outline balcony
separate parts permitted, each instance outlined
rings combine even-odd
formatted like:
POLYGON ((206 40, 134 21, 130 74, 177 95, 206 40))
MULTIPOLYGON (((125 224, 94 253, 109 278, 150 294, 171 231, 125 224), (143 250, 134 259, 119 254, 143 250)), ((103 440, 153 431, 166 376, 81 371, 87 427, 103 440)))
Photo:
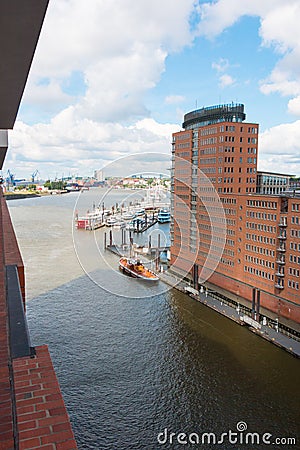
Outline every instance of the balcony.
POLYGON ((283 246, 281 246, 277 248, 277 251, 280 252, 286 252, 286 248, 283 246))
POLYGON ((286 235, 278 235, 278 239, 282 240, 286 240, 287 239, 286 235))
POLYGON ((285 260, 283 259, 279 259, 275 261, 277 262, 276 263, 281 265, 285 265, 285 260))
POLYGON ((282 272, 276 272, 275 275, 279 277, 283 277, 286 275, 282 272))
POLYGON ((281 220, 278 225, 280 227, 287 227, 287 223, 288 222, 284 221, 281 220))
POLYGON ((278 284, 275 284, 275 288, 278 289, 282 289, 280 290, 284 289, 284 286, 280 284, 276 283, 278 284))

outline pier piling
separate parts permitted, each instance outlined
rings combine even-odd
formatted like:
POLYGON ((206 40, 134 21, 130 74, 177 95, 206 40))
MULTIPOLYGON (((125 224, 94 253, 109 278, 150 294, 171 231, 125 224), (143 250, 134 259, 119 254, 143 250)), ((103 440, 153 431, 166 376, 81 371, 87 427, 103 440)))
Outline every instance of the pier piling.
POLYGON ((261 292, 258 288, 257 293, 257 304, 256 308, 257 316, 257 320, 259 323, 260 319, 260 296, 261 292))
POLYGON ((252 291, 252 313, 251 315, 253 320, 255 317, 255 311, 256 295, 256 288, 253 288, 252 291))
POLYGON ((160 270, 159 269, 159 248, 156 248, 155 255, 155 262, 156 264, 155 263, 156 271, 160 270))

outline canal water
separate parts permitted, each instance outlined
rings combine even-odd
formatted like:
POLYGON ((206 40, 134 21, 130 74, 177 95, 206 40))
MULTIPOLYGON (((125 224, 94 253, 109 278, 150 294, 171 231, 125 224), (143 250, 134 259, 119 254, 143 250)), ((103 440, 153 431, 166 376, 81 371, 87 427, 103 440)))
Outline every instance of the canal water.
MULTIPOLYGON (((299 422, 300 388, 300 363, 297 359, 179 292, 165 287, 161 282, 153 287, 142 284, 118 272, 118 257, 103 251, 104 228, 91 232, 74 230, 73 217, 75 209, 82 215, 95 204, 105 202, 105 206, 130 201, 140 195, 131 191, 112 191, 106 195, 104 190, 94 189, 78 194, 74 193, 8 202, 15 229, 26 268, 27 292, 27 316, 33 345, 48 345, 72 423, 79 449, 111 450, 176 448, 223 449, 300 448, 299 422), (281 445, 274 439, 291 437, 299 439, 296 445, 281 445), (246 432, 258 434, 259 444, 245 444, 246 432), (202 433, 211 433, 210 440, 201 445, 202 433), (238 431, 239 442, 234 443, 235 435, 227 436, 238 431), (261 443, 263 434, 269 444, 261 443), (197 435, 201 442, 195 445, 197 435), (213 437, 221 443, 214 444, 213 437)), ((149 229, 154 241, 159 231, 167 237, 167 227, 149 229)))

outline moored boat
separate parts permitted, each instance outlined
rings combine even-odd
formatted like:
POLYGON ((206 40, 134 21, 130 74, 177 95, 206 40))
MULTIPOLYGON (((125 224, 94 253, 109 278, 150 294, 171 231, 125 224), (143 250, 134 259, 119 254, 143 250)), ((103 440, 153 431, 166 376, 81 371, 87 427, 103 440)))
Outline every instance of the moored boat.
POLYGON ((118 220, 113 224, 113 228, 120 229, 127 227, 126 226, 126 224, 124 220, 118 220))
POLYGON ((135 212, 136 217, 137 216, 141 216, 145 214, 145 209, 143 208, 137 208, 135 212))
POLYGON ((108 217, 105 221, 105 225, 109 227, 111 227, 117 224, 118 220, 116 218, 112 217, 108 217))
POLYGON ((167 223, 171 221, 171 217, 170 210, 165 208, 161 209, 160 209, 158 213, 157 219, 159 223, 167 223))
POLYGON ((130 212, 126 212, 124 213, 123 213, 121 217, 122 217, 123 220, 133 220, 135 218, 135 214, 130 212))
POLYGON ((119 267, 122 272, 127 274, 135 278, 139 278, 148 281, 158 281, 159 279, 158 275, 156 273, 149 269, 145 267, 145 266, 141 261, 137 259, 133 259, 125 257, 122 257, 119 261, 119 267))
POLYGON ((85 216, 77 217, 76 222, 77 229, 94 230, 104 226, 105 224, 103 218, 103 213, 102 215, 99 211, 95 211, 93 212, 88 212, 85 216))

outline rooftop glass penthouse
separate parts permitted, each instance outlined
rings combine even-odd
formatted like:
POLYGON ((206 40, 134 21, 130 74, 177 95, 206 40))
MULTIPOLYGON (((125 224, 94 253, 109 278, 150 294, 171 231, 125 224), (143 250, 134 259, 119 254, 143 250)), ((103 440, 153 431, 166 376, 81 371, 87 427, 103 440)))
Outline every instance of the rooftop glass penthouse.
POLYGON ((182 125, 185 130, 192 129, 216 123, 225 122, 242 122, 246 119, 246 115, 244 112, 244 105, 231 103, 232 104, 227 104, 205 107, 188 113, 184 115, 184 121, 182 125))

